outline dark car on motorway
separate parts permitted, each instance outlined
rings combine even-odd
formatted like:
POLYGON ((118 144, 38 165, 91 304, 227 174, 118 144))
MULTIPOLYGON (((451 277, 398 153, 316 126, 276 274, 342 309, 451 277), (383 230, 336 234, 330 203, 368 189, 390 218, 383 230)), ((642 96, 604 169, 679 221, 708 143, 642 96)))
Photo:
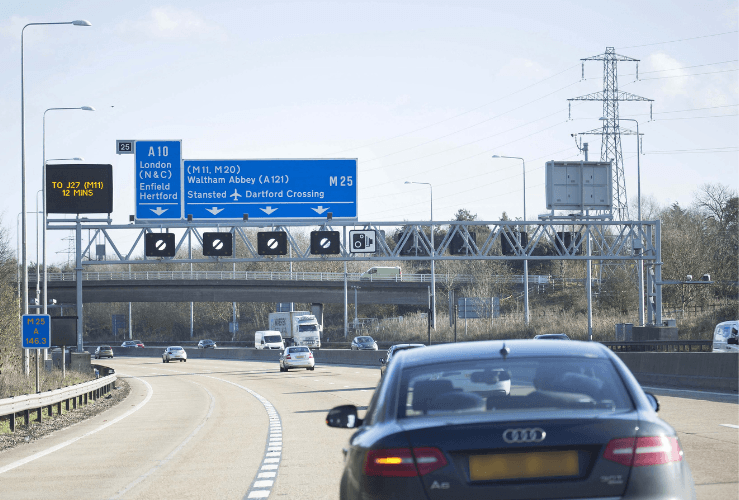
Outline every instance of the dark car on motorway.
POLYGON ((215 348, 217 347, 216 343, 212 340, 208 339, 202 339, 204 340, 200 340, 197 346, 197 348, 202 349, 215 348))
POLYGON ((543 334, 537 335, 533 338, 536 340, 570 340, 569 336, 563 333, 558 333, 560 334, 543 334))
POLYGON ((403 350, 412 349, 420 347, 425 347, 425 344, 398 344, 390 347, 388 350, 385 358, 380 358, 379 360, 381 364, 381 376, 384 376, 387 367, 393 356, 398 352, 403 350))
POLYGON ((351 350, 378 350, 378 345, 371 336, 357 336, 352 340, 351 347, 350 345, 351 350))
POLYGON ((644 392, 625 364, 607 348, 598 343, 570 341, 565 351, 559 343, 516 340, 469 342, 436 346, 397 353, 377 388, 363 419, 353 404, 336 407, 325 418, 328 426, 356 429, 345 451, 345 466, 340 485, 341 499, 527 499, 695 499, 692 476, 674 429, 658 417, 659 404, 654 396, 644 392), (500 386, 501 377, 510 380, 510 392, 493 389, 500 386))
POLYGON ((94 353, 94 359, 100 359, 104 357, 109 358, 113 358, 114 356, 113 351, 111 346, 98 346, 94 353))
POLYGON ((121 347, 134 347, 143 348, 145 347, 143 343, 139 340, 127 340, 129 341, 124 341, 121 345, 121 347))

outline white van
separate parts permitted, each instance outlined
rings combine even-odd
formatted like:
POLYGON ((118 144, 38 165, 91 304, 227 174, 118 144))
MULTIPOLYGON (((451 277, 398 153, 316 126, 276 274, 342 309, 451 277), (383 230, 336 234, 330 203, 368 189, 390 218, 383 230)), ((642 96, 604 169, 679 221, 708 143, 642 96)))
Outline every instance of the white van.
POLYGON ((255 349, 271 349, 284 350, 285 346, 280 332, 278 331, 266 330, 268 331, 255 331, 255 349))
POLYGON ((718 324, 715 328, 713 338, 713 352, 739 352, 739 321, 726 321, 718 324))
POLYGON ((393 267, 373 267, 360 275, 360 280, 388 280, 401 281, 402 277, 402 269, 398 266, 393 267))

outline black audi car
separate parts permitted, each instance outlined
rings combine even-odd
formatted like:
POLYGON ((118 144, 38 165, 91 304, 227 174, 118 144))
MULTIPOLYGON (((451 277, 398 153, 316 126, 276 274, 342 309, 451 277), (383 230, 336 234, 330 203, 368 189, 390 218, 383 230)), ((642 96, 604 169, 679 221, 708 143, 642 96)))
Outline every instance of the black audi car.
POLYGON ((695 499, 692 476, 674 429, 657 416, 658 402, 653 395, 645 393, 626 366, 602 344, 576 341, 561 343, 520 341, 470 342, 435 346, 398 352, 378 386, 363 419, 353 404, 333 408, 325 420, 330 427, 357 428, 345 452, 345 467, 340 486, 341 499, 571 499, 695 499), (510 390, 501 390, 501 383, 510 381, 510 390))

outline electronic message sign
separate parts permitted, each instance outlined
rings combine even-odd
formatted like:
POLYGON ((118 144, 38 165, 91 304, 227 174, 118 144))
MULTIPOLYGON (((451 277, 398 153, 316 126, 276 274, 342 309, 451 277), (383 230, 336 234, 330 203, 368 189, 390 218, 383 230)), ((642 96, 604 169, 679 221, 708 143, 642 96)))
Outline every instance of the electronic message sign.
POLYGON ((46 213, 51 214, 68 214, 111 213, 113 209, 113 186, 112 165, 94 164, 61 165, 55 164, 46 166, 46 213))

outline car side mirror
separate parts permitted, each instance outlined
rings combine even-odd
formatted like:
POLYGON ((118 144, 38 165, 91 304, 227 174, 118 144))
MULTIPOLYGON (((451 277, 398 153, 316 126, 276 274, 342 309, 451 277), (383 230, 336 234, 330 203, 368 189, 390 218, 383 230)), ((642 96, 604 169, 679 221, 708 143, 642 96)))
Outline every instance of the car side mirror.
POLYGON ((649 392, 646 392, 647 399, 648 399, 652 407, 655 412, 658 412, 660 408, 660 405, 658 400, 655 395, 649 392))
POLYGON ((356 428, 363 424, 363 419, 358 418, 357 407, 353 405, 341 405, 343 406, 338 406, 330 410, 326 418, 326 423, 329 427, 342 428, 356 428))
POLYGON ((738 345, 739 345, 739 338, 735 337, 729 337, 731 338, 727 339, 727 344, 738 345))
POLYGON ((379 362, 383 365, 385 365, 386 361, 385 358, 379 358, 379 362))

